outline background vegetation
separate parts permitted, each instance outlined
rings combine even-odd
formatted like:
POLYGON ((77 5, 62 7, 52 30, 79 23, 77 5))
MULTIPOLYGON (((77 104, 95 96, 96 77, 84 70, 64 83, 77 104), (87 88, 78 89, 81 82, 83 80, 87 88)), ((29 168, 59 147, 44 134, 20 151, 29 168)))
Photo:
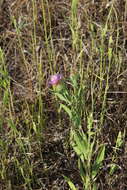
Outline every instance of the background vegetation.
POLYGON ((127 45, 127 0, 62 0, 2 0, 0 3, 0 190, 17 190, 68 190, 69 188, 73 190, 127 190, 127 134, 126 130, 127 124, 127 55, 126 51, 127 45), (48 84, 50 76, 57 73, 63 74, 62 84, 64 89, 57 91, 52 89, 48 84))

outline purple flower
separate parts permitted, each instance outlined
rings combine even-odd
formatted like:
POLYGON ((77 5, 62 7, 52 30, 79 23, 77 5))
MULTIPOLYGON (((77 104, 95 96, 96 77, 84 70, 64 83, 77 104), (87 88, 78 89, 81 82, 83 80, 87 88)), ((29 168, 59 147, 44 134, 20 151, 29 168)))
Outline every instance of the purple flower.
POLYGON ((51 75, 49 82, 49 85, 57 85, 61 80, 63 78, 61 74, 54 74, 56 75, 51 75))

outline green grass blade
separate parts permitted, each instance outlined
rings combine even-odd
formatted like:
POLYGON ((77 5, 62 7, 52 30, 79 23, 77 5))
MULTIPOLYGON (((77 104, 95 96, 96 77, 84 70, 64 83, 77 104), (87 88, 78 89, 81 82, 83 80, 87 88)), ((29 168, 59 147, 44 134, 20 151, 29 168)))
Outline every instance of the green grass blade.
POLYGON ((77 190, 74 184, 73 183, 68 177, 64 176, 64 177, 68 184, 71 189, 72 190, 77 190))

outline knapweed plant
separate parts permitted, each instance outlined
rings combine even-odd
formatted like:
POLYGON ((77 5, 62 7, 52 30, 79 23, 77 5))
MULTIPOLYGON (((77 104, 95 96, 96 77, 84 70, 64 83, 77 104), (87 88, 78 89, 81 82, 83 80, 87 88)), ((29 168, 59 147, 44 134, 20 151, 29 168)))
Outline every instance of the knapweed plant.
MULTIPOLYGON (((93 114, 91 113, 86 113, 87 117, 85 118, 87 122, 87 128, 84 128, 82 120, 84 121, 85 103, 85 89, 82 84, 81 86, 80 78, 78 74, 75 74, 71 76, 69 82, 70 88, 67 89, 63 81, 62 75, 58 74, 51 76, 50 82, 49 83, 53 86, 54 92, 54 94, 57 96, 60 101, 60 105, 59 112, 62 109, 67 113, 70 119, 71 128, 70 131, 70 144, 77 155, 78 157, 78 166, 80 173, 84 190, 95 190, 97 189, 96 180, 100 170, 102 167, 102 163, 104 159, 105 155, 105 145, 101 145, 97 139, 97 131, 99 131, 94 128, 94 123, 93 114)), ((72 181, 67 177, 65 177, 66 181, 67 181, 69 186, 72 190, 76 190, 76 187, 72 181)))

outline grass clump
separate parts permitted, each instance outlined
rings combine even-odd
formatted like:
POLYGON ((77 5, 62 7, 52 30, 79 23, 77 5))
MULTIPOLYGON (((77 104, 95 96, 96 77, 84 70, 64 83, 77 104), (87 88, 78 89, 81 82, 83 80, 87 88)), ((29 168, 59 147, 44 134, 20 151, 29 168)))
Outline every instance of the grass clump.
POLYGON ((126 120, 126 73, 127 69, 126 64, 126 1, 85 1, 74 0, 70 1, 66 0, 57 1, 41 0, 37 1, 33 0, 17 1, 9 0, 11 1, 1 1, 0 6, 1 11, 0 14, 0 46, 0 181, 1 189, 41 189, 45 190, 56 189, 76 189, 95 190, 104 189, 108 190, 125 189, 126 185, 126 120))

